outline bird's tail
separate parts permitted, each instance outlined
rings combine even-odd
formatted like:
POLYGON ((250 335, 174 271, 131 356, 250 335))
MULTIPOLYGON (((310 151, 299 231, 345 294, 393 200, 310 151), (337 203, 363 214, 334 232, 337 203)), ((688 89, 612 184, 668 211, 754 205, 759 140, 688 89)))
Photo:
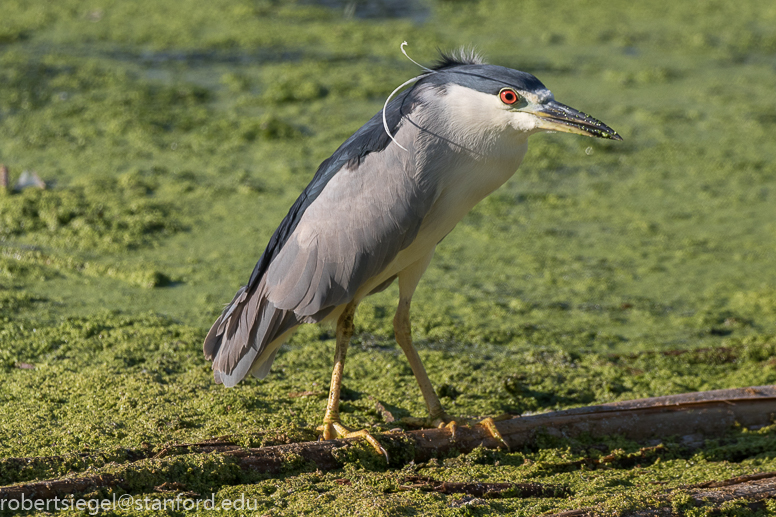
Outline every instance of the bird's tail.
POLYGON ((233 387, 250 373, 262 379, 268 374, 278 348, 281 343, 275 343, 283 334, 301 323, 300 319, 291 311, 279 309, 267 299, 263 279, 249 291, 245 286, 238 291, 231 303, 227 305, 221 315, 212 326, 203 344, 205 358, 213 361, 214 378, 216 383, 222 383, 228 387, 233 387))

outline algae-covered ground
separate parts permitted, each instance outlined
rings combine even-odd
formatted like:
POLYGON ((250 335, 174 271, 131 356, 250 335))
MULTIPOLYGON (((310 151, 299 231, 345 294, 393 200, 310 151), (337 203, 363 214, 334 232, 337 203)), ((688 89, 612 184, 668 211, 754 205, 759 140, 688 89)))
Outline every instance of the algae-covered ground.
MULTIPOLYGON (((563 134, 533 136, 523 165, 512 180, 474 209, 442 243, 413 300, 413 336, 449 413, 469 417, 538 411, 700 390, 776 383, 776 4, 756 0, 683 2, 454 0, 429 2, 224 0, 89 1, 3 0, 0 18, 0 161, 10 169, 11 187, 23 170, 36 171, 48 188, 0 192, 0 459, 1 484, 120 470, 131 459, 137 495, 168 481, 217 500, 243 495, 261 500, 260 513, 271 515, 532 515, 594 505, 602 515, 647 506, 665 490, 692 483, 776 469, 776 427, 732 430, 729 436, 688 446, 680 437, 666 437, 660 455, 591 471, 588 460, 610 453, 626 459, 645 445, 613 437, 575 441, 547 440, 523 451, 475 453, 389 471, 355 461, 332 473, 304 472, 304 464, 277 478, 248 478, 223 458, 206 456, 141 459, 171 443, 191 443, 226 434, 245 446, 310 439, 323 414, 334 349, 332 329, 306 326, 283 348, 266 380, 248 379, 232 390, 215 385, 200 346, 210 324, 249 274, 274 229, 322 160, 378 110, 394 87, 419 72, 398 50, 403 39, 415 60, 430 64, 441 49, 475 45, 491 62, 535 73, 563 102, 600 118, 625 137, 620 143, 563 134), (532 481, 568 487, 571 497, 476 499, 399 488, 409 474, 451 481, 532 481)), ((391 429, 375 405, 379 402, 396 417, 425 414, 421 395, 391 332, 396 286, 362 303, 344 377, 343 423, 354 428, 391 429)), ((707 511, 675 496, 675 511, 700 516, 707 511)), ((718 511, 732 515, 752 513, 736 502, 718 511)))

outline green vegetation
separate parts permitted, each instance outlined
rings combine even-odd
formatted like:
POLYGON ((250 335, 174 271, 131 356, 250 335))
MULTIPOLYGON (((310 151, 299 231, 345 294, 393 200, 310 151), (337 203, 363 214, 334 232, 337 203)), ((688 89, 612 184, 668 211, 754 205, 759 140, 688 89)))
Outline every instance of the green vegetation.
MULTIPOLYGON (((738 430, 691 449, 679 437, 664 441, 665 451, 637 466, 623 459, 606 469, 587 470, 578 462, 610 453, 625 459, 644 446, 619 439, 565 441, 549 438, 528 451, 474 453, 397 470, 370 470, 355 452, 340 471, 318 474, 289 458, 289 473, 273 479, 248 477, 219 457, 149 457, 169 443, 193 442, 227 434, 250 446, 311 439, 323 413, 334 348, 332 330, 307 325, 283 348, 266 380, 249 379, 230 391, 214 384, 201 350, 202 339, 223 306, 245 281, 273 231, 321 161, 378 110, 393 88, 419 71, 398 52, 403 39, 416 61, 433 62, 435 51, 473 44, 492 62, 534 73, 564 102, 603 120, 625 137, 622 143, 565 135, 534 135, 524 164, 513 179, 474 209, 440 246, 413 303, 413 334, 432 378, 451 414, 478 416, 539 411, 689 391, 776 383, 776 143, 772 137, 776 124, 776 7, 759 1, 646 2, 431 0, 411 17, 346 18, 341 9, 274 0, 152 1, 5 0, 0 18, 0 162, 8 166, 14 182, 24 169, 37 171, 47 190, 0 191, 0 473, 3 484, 60 476, 68 472, 123 472, 133 462, 132 485, 142 494, 169 480, 217 498, 258 497, 269 515, 326 514, 527 515, 597 505, 602 514, 644 506, 669 487, 776 469, 776 429, 738 430), (572 498, 474 500, 399 488, 410 474, 452 481, 534 481, 570 487, 572 498)), ((377 400, 396 417, 424 415, 424 405, 408 365, 393 340, 391 323, 398 292, 395 286, 363 303, 344 376, 343 421, 352 428, 392 429, 375 407, 377 400)), ((690 516, 706 511, 677 496, 673 505, 690 516)), ((728 516, 747 511, 734 504, 723 510, 728 516)))

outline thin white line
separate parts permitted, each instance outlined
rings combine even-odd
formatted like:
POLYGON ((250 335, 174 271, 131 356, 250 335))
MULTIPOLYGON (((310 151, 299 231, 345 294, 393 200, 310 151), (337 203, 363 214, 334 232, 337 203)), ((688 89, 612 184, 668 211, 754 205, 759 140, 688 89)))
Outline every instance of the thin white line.
POLYGON ((397 146, 406 151, 409 151, 401 145, 391 133, 388 126, 386 112, 389 101, 399 90, 405 86, 421 79, 433 73, 436 73, 436 71, 426 67, 413 60, 406 52, 404 47, 409 44, 405 41, 401 44, 400 48, 403 54, 412 62, 421 68, 427 71, 429 73, 422 74, 411 79, 403 83, 394 90, 388 97, 385 102, 382 113, 383 124, 386 133, 397 146))
POLYGON ((405 41, 401 44, 400 48, 403 54, 412 62, 421 68, 427 71, 432 73, 436 73, 436 71, 426 67, 420 64, 410 57, 407 53, 403 47, 409 44, 405 41))
POLYGON ((382 114, 383 123, 386 134, 403 150, 408 151, 406 148, 401 145, 391 133, 388 126, 387 121, 386 112, 388 104, 391 99, 399 90, 405 86, 421 79, 429 75, 430 74, 423 74, 413 78, 403 83, 394 90, 388 97, 385 102, 382 114))

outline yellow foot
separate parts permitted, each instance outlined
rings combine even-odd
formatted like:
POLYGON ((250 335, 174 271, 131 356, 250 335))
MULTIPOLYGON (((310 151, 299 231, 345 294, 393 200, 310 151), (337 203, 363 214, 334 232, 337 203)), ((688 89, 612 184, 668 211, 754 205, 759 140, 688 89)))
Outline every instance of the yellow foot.
POLYGON ((449 423, 454 423, 455 419, 446 413, 442 413, 441 415, 435 416, 430 416, 425 418, 409 417, 404 417, 400 420, 410 427, 421 428, 440 428, 448 426, 449 423))
POLYGON ((489 416, 478 423, 484 428, 487 429, 493 438, 499 441, 505 446, 509 452, 510 448, 497 428, 494 419, 489 416))
MULTIPOLYGON (((421 418, 411 417, 405 417, 401 419, 403 423, 411 427, 424 428, 448 428, 451 432, 451 439, 455 439, 456 430, 460 422, 469 426, 479 425, 488 431, 492 437, 500 442, 510 451, 510 448, 497 428, 495 422, 498 420, 505 420, 503 416, 496 417, 496 419, 488 417, 479 422, 466 418, 459 419, 458 421, 446 413, 436 417, 421 418)), ((508 414, 505 418, 510 418, 508 414)))
POLYGON ((457 421, 452 417, 446 413, 442 413, 441 415, 434 417, 421 418, 411 417, 404 417, 400 420, 410 427, 419 428, 448 428, 451 432, 451 439, 455 439, 456 432, 458 425, 457 421))
POLYGON ((322 432, 321 439, 326 440, 341 438, 345 438, 364 437, 375 449, 377 453, 385 457, 387 463, 390 462, 388 453, 382 445, 366 430, 352 431, 345 427, 337 420, 332 422, 326 422, 316 429, 322 432))

